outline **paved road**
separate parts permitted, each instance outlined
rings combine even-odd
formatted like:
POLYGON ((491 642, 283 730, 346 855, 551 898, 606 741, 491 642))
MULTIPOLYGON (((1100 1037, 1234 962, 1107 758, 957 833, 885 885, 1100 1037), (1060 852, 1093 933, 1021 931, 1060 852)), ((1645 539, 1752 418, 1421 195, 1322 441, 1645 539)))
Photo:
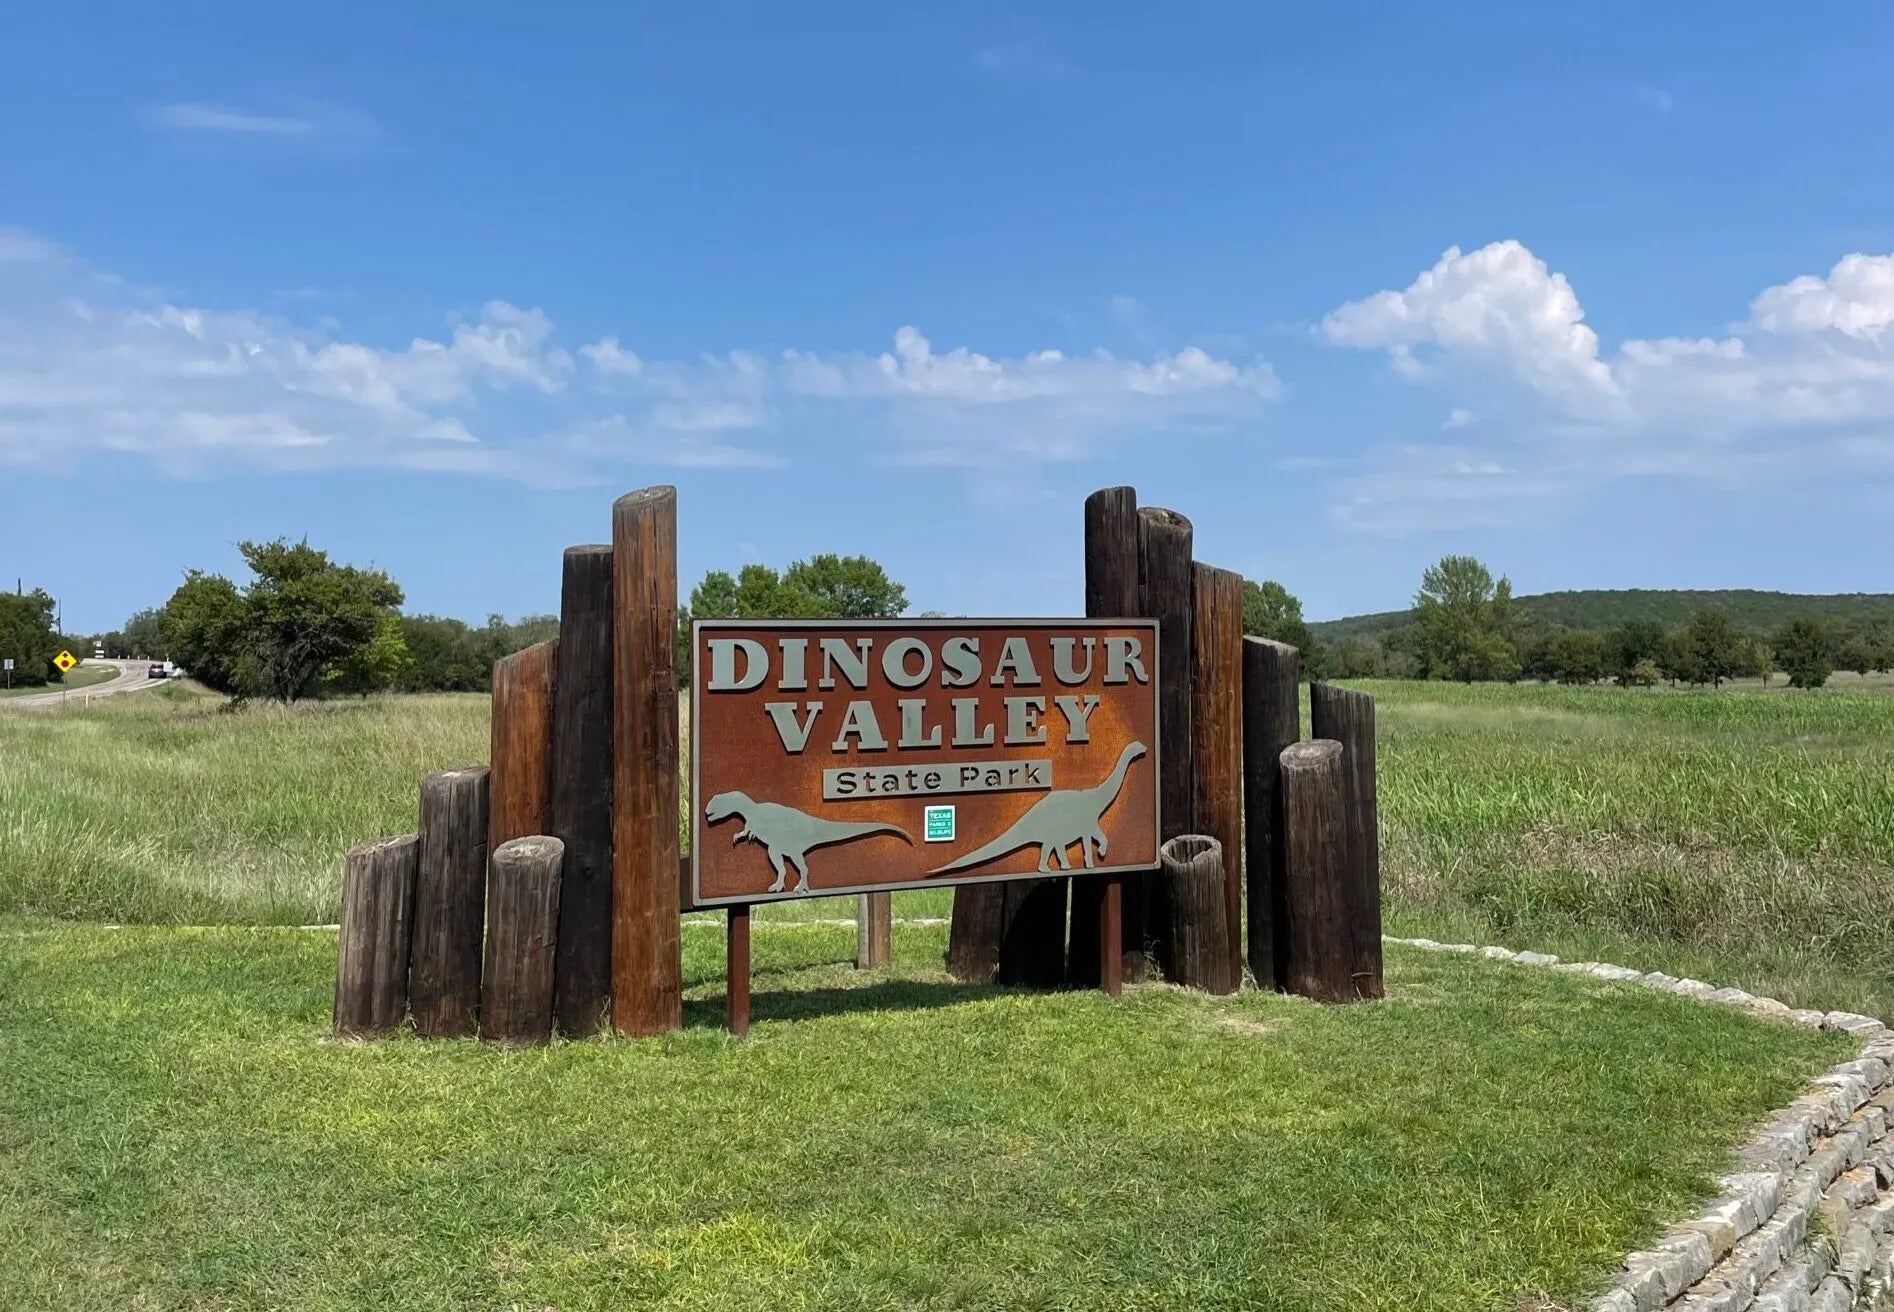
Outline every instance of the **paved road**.
POLYGON ((164 681, 152 681, 148 676, 150 660, 108 660, 86 659, 79 667, 115 666, 119 672, 111 680, 68 691, 57 691, 13 697, 0 698, 0 710, 58 705, 63 702, 82 704, 88 699, 144 689, 164 681))

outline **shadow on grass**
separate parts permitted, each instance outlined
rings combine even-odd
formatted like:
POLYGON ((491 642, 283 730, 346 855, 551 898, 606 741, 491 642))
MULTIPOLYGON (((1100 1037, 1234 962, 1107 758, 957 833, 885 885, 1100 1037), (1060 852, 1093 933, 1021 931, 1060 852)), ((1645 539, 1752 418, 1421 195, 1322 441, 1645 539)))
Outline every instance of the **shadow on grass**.
MULTIPOLYGON (((752 1021, 789 1020, 861 1013, 943 1009, 1020 990, 948 981, 893 979, 847 987, 784 988, 771 990, 754 988, 769 976, 795 975, 793 970, 755 971, 751 1007, 752 1021)), ((685 1001, 684 1020, 686 1027, 723 1027, 727 1022, 726 997, 723 993, 685 1001)))

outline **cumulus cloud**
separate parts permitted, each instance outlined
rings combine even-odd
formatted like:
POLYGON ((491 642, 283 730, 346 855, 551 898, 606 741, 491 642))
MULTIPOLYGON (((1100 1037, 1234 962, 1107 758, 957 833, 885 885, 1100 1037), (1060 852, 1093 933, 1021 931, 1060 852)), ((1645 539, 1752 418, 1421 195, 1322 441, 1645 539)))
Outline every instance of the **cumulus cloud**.
POLYGON ((1234 363, 1192 347, 1139 359, 1045 350, 1004 358, 961 347, 938 351, 917 328, 902 327, 882 352, 740 351, 676 360, 645 358, 610 335, 568 351, 546 312, 495 300, 399 347, 350 338, 329 319, 308 324, 258 310, 189 306, 91 268, 29 233, 0 229, 0 463, 59 466, 103 450, 184 473, 242 465, 274 469, 397 466, 555 483, 582 481, 628 465, 722 468, 765 467, 789 460, 808 435, 859 446, 865 459, 980 465, 1002 459, 1082 459, 1105 441, 1237 418, 1270 403, 1277 386, 1267 365, 1234 363))
MULTIPOLYGON (((1755 295, 1748 316, 1721 336, 1630 338, 1605 351, 1569 282, 1519 242, 1504 240, 1468 253, 1453 247, 1404 290, 1387 290, 1340 306, 1322 321, 1321 336, 1332 345, 1385 350, 1396 373, 1504 416, 1506 437, 1477 457, 1464 448, 1385 447, 1378 466, 1348 489, 1382 510, 1403 497, 1450 516, 1484 500, 1574 502, 1574 495, 1615 478, 1657 475, 1731 482, 1878 469, 1858 431, 1894 425, 1894 351, 1883 350, 1883 332, 1894 319, 1894 257, 1854 254, 1841 259, 1825 276, 1802 275, 1755 295), (1451 460, 1424 453, 1452 451, 1451 460)), ((1472 405, 1454 407, 1445 429, 1471 424, 1472 405)), ((1359 524, 1364 511, 1343 505, 1337 517, 1359 524)))

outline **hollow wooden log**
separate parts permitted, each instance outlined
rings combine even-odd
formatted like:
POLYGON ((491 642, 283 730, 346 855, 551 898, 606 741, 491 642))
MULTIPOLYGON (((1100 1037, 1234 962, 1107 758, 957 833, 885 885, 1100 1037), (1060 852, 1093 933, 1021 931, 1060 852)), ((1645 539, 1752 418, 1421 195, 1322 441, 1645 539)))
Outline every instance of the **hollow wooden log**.
POLYGON ((1240 985, 1239 955, 1226 929, 1227 885, 1223 846, 1219 840, 1206 834, 1187 834, 1170 839, 1161 846, 1160 854, 1171 917, 1168 939, 1171 946, 1173 964, 1169 979, 1178 984, 1218 994, 1235 993, 1240 985))
POLYGON ((550 826, 552 719, 558 645, 555 640, 539 643, 496 661, 493 668, 491 730, 489 852, 512 838, 546 833, 550 826))
MULTIPOLYGON (((1085 615, 1096 618, 1126 618, 1141 616, 1138 515, 1135 488, 1114 486, 1093 492, 1084 503, 1085 615)), ((1099 987, 1102 901, 1110 877, 1073 880, 1066 978, 1076 987, 1099 987)), ((1121 977, 1140 978, 1143 971, 1145 878, 1135 876, 1119 881, 1120 914, 1117 938, 1121 977)))
POLYGON ((1354 945, 1343 886, 1347 847, 1344 831, 1344 782, 1343 747, 1335 741, 1318 739, 1291 745, 1280 756, 1285 832, 1285 987, 1289 992, 1326 1002, 1353 1001, 1357 995, 1352 974, 1354 945))
POLYGON ((562 1032, 584 1037, 598 1032, 611 997, 612 898, 612 726, 613 704, 612 547, 595 545, 569 548, 564 555, 560 628, 553 707, 550 833, 565 843, 554 979, 555 1018, 562 1032))
POLYGON ((564 843, 551 836, 528 836, 508 841, 493 851, 489 879, 486 944, 480 1018, 480 1037, 515 1045, 537 1045, 550 1039, 553 1017, 553 984, 564 843))
POLYGON ((1248 967, 1259 988, 1283 988, 1282 954, 1284 835, 1280 766, 1281 752, 1301 738, 1299 697, 1300 653, 1294 646, 1259 637, 1245 637, 1243 650, 1244 826, 1248 967))
POLYGON ((1357 997, 1378 998, 1384 996, 1376 771, 1375 702, 1370 694, 1325 683, 1311 685, 1311 720, 1313 736, 1339 741, 1343 746, 1343 813, 1346 844, 1343 888, 1351 934, 1351 972, 1357 997))
POLYGON ((857 968, 866 970, 887 968, 892 958, 892 903, 890 893, 865 893, 857 896, 857 968))
POLYGON ((1197 562, 1193 567, 1192 672, 1192 762, 1196 831, 1214 838, 1221 845, 1225 904, 1223 921, 1229 940, 1228 959, 1235 964, 1242 961, 1243 838, 1242 577, 1234 572, 1197 562))
MULTIPOLYGON (((1190 520, 1175 511, 1154 507, 1139 508, 1141 577, 1140 614, 1159 621, 1160 669, 1159 673, 1161 837, 1166 839, 1197 830, 1193 754, 1192 636, 1194 589, 1192 553, 1193 531, 1190 520)), ((1166 886, 1160 873, 1145 877, 1144 929, 1147 939, 1155 940, 1156 965, 1168 978, 1173 963, 1163 934, 1172 920, 1165 902, 1166 886)))
POLYGON ((483 766, 432 773, 424 779, 420 793, 418 874, 415 897, 409 988, 411 1014, 416 1033, 428 1037, 465 1037, 475 1034, 480 995, 488 859, 489 769, 483 766))
POLYGON ((664 485, 621 496, 613 507, 614 671, 612 1024, 624 1035, 652 1035, 674 1030, 682 1024, 677 652, 676 491, 664 485))
POLYGON ((334 1032, 339 1036, 372 1036, 390 1033, 402 1023, 406 1006, 413 899, 418 866, 419 836, 411 834, 358 845, 346 855, 333 1014, 334 1032))

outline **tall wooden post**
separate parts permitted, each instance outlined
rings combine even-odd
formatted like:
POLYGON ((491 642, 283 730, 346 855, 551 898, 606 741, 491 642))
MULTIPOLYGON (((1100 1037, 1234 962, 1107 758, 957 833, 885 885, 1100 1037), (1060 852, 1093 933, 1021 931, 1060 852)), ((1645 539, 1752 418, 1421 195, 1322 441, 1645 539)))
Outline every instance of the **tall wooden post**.
POLYGON ((1227 903, 1224 849, 1218 839, 1204 834, 1189 834, 1170 839, 1159 850, 1172 918, 1166 939, 1172 946, 1172 981, 1178 984, 1222 995, 1237 992, 1241 981, 1240 959, 1233 945, 1225 921, 1227 903))
POLYGON ((513 837, 544 834, 550 826, 552 714, 557 655, 557 641, 541 642, 497 661, 493 667, 491 732, 489 852, 513 837))
POLYGON ((1200 563, 1193 567, 1192 701, 1194 814, 1196 831, 1214 838, 1220 846, 1225 906, 1221 920, 1229 941, 1227 959, 1235 968, 1237 985, 1241 979, 1243 864, 1242 577, 1232 571, 1200 563))
POLYGON ((621 496, 613 507, 614 663, 614 718, 612 1023, 620 1033, 649 1036, 678 1028, 682 1022, 679 848, 678 690, 676 660, 676 491, 663 485, 621 496))
MULTIPOLYGON (((1085 615, 1096 618, 1141 617, 1138 515, 1135 488, 1115 487, 1097 490, 1086 499, 1084 510, 1085 615)), ((1111 877, 1074 879, 1073 884, 1067 969, 1068 982, 1078 987, 1100 987, 1101 906, 1111 877)), ((1142 978, 1145 938, 1144 918, 1146 881, 1141 875, 1118 880, 1120 911, 1118 943, 1120 977, 1142 978)))
POLYGON ((1064 877, 1041 880, 1014 880, 997 886, 1004 894, 1003 923, 997 978, 999 984, 1047 989, 1060 988, 1066 975, 1065 942, 1067 923, 1067 888, 1073 881, 1064 877))
POLYGON ((1342 742, 1344 832, 1347 844, 1343 884, 1351 936, 1350 971, 1357 996, 1370 999, 1384 996, 1381 920, 1374 698, 1366 693, 1319 682, 1311 686, 1311 719, 1313 736, 1342 742))
POLYGON ((891 893, 860 893, 857 902, 857 968, 865 970, 886 968, 892 962, 892 914, 891 893))
POLYGON ((536 835, 513 839, 497 847, 492 854, 488 893, 488 930, 483 973, 480 1033, 482 1038, 518 1045, 544 1044, 552 1031, 554 967, 564 845, 557 838, 536 835))
POLYGON ((1325 1002, 1353 1001, 1357 995, 1352 975, 1354 946, 1343 884, 1347 846, 1344 836, 1344 770, 1341 743, 1318 739, 1291 745, 1280 754, 1285 824, 1285 988, 1290 992, 1325 1002))
POLYGON ((1259 988, 1276 989, 1283 987, 1282 956, 1284 833, 1280 753, 1301 738, 1299 699, 1300 652, 1294 646, 1258 637, 1245 637, 1243 647, 1243 693, 1245 856, 1247 896, 1248 967, 1259 988))
POLYGON ((474 1034, 479 1003, 488 856, 489 770, 485 766, 432 773, 425 778, 420 791, 418 875, 415 898, 409 991, 415 1033, 430 1037, 464 1037, 474 1034))
MULTIPOLYGON (((1193 531, 1190 520, 1175 511, 1154 507, 1139 508, 1141 579, 1141 615, 1159 620, 1160 674, 1159 690, 1161 838, 1168 839, 1197 829, 1193 759, 1192 637, 1194 588, 1192 553, 1193 531)), ((1146 876, 1145 930, 1148 937, 1156 937, 1159 968, 1170 974, 1170 955, 1160 935, 1170 918, 1161 875, 1146 876)))
POLYGON ((611 996, 612 892, 612 743, 613 705, 612 546, 576 546, 565 551, 552 732, 551 821, 548 832, 564 841, 554 982, 555 1016, 562 1032, 586 1037, 598 1031, 611 996))
POLYGON ((413 834, 358 845, 346 855, 333 1013, 334 1032, 339 1036, 372 1036, 391 1032, 401 1024, 406 1006, 413 896, 418 866, 419 838, 413 834))

